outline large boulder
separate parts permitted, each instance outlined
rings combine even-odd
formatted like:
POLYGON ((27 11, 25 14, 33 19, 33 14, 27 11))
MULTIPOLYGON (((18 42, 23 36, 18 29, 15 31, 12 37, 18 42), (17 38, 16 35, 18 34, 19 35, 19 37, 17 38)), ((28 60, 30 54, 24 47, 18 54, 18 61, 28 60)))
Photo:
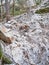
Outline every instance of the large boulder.
POLYGON ((10 44, 12 42, 11 39, 10 34, 5 33, 7 32, 7 30, 5 26, 1 26, 3 27, 0 27, 0 39, 4 41, 5 42, 10 44))
POLYGON ((4 34, 5 33, 0 30, 0 39, 4 41, 5 42, 10 44, 11 42, 11 41, 10 37, 8 37, 4 34))

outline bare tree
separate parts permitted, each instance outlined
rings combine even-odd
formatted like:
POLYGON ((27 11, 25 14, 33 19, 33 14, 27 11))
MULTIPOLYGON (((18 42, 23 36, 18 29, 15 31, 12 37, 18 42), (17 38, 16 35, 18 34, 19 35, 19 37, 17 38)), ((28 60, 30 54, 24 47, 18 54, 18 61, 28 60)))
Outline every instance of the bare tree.
POLYGON ((22 8, 24 8, 27 1, 28 0, 17 0, 18 5, 22 8))
POLYGON ((5 4, 6 14, 6 21, 9 21, 10 19, 10 2, 7 0, 5 0, 5 4))
POLYGON ((15 7, 15 0, 13 0, 13 15, 14 17, 15 7))
POLYGON ((1 0, 1 18, 3 21, 3 5, 2 4, 3 0, 1 0))

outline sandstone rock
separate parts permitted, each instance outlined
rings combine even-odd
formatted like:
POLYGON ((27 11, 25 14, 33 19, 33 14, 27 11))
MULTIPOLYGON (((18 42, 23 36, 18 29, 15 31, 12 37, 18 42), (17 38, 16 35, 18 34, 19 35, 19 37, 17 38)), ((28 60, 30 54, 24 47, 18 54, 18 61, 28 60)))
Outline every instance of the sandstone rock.
POLYGON ((12 42, 13 38, 11 35, 12 34, 9 34, 10 29, 8 29, 3 25, 1 25, 0 28, 0 39, 4 41, 5 42, 10 44, 12 42))
POLYGON ((5 42, 10 44, 11 42, 11 41, 10 37, 8 37, 4 34, 5 33, 0 30, 0 39, 4 41, 5 42))

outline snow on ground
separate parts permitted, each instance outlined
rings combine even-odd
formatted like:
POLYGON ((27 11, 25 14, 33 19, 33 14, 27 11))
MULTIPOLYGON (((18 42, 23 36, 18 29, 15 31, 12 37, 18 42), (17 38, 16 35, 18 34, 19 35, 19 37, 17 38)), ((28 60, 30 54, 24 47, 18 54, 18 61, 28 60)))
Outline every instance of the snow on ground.
POLYGON ((12 57, 16 63, 16 65, 49 65, 49 13, 45 13, 47 14, 40 14, 42 15, 36 14, 32 15, 32 16, 27 18, 27 15, 26 14, 22 15, 20 15, 20 16, 16 18, 16 17, 10 21, 6 22, 8 23, 1 24, 3 25, 8 29, 6 30, 10 29, 11 30, 6 33, 9 33, 11 35, 13 35, 11 36, 15 39, 11 42, 13 43, 5 47, 5 53, 6 53, 12 57))

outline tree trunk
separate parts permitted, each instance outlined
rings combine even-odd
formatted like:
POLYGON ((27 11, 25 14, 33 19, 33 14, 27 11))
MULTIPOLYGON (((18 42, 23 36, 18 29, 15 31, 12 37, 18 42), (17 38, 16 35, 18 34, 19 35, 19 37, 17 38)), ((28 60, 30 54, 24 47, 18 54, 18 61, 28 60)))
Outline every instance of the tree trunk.
POLYGON ((15 7, 15 1, 13 0, 13 13, 12 11, 13 15, 14 17, 15 7))
POLYGON ((3 5, 2 4, 3 0, 1 0, 1 20, 3 20, 3 5))
POLYGON ((0 58, 0 65, 2 65, 2 60, 0 58))
POLYGON ((5 4, 6 14, 6 21, 9 21, 10 19, 10 2, 9 4, 8 0, 5 0, 5 4))

